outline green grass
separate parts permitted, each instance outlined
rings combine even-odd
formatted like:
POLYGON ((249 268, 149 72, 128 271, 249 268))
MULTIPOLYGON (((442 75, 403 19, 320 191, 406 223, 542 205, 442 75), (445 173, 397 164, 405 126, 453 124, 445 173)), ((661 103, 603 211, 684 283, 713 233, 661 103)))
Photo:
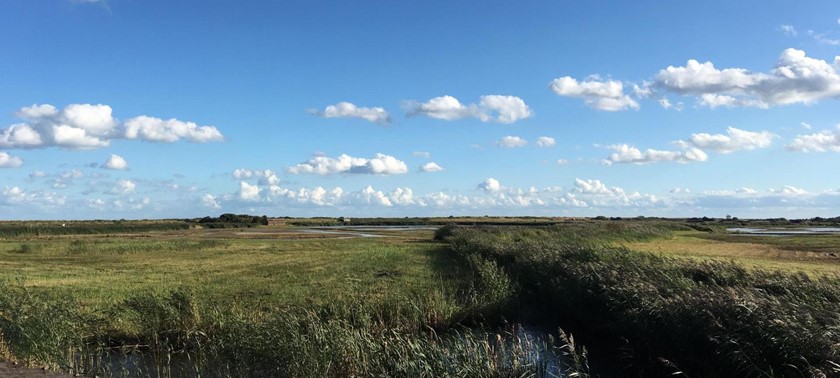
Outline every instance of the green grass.
POLYGON ((432 241, 433 231, 392 234, 386 238, 313 238, 289 229, 261 228, 245 234, 236 230, 189 230, 99 235, 25 235, 0 241, 0 357, 71 373, 106 375, 174 376, 185 373, 218 376, 399 376, 545 376, 563 371, 586 372, 585 354, 561 333, 556 339, 530 340, 507 336, 502 343, 491 337, 493 329, 464 327, 500 321, 499 312, 506 298, 493 290, 506 288, 491 266, 472 272, 472 266, 442 243, 432 241), (110 361, 115 357, 124 365, 138 358, 152 363, 117 372, 110 361), (569 366, 548 366, 547 355, 574 355, 569 366))
MULTIPOLYGON (((453 231, 448 239, 455 250, 464 255, 492 263, 515 291, 511 297, 525 305, 535 307, 548 318, 583 335, 607 359, 629 368, 623 375, 660 376, 681 373, 691 376, 816 376, 840 374, 840 276, 836 273, 814 277, 788 270, 745 269, 742 264, 708 259, 673 258, 666 252, 648 253, 627 249, 621 244, 636 245, 667 240, 673 231, 682 229, 681 225, 603 222, 544 228, 464 228, 453 231)), ((730 244, 734 251, 747 244, 730 244)))
POLYGON ((241 238, 216 239, 211 232, 209 239, 205 234, 145 238, 125 237, 90 237, 58 238, 0 242, 0 281, 21 281, 34 291, 76 297, 91 306, 122 301, 135 293, 148 290, 165 291, 177 288, 190 288, 201 299, 227 298, 231 300, 262 302, 280 302, 291 305, 322 303, 344 295, 351 289, 372 295, 385 292, 409 295, 445 286, 456 276, 457 266, 452 255, 425 235, 419 240, 387 239, 254 240, 241 238))

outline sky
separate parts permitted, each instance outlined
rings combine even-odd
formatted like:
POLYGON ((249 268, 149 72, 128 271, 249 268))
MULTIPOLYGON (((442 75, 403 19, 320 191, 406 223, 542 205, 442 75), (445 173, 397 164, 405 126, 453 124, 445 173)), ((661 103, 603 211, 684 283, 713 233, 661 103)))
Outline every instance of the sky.
POLYGON ((834 217, 840 214, 840 3, 836 1, 528 1, 269 1, 5 0, 0 3, 0 219, 127 219, 192 218, 231 212, 273 216, 364 216, 385 217, 462 215, 723 217, 774 218, 834 217))

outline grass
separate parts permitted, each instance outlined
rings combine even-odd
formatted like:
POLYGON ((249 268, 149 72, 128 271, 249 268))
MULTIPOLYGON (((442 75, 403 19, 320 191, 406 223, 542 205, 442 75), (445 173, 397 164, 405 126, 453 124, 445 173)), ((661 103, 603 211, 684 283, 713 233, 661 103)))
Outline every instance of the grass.
POLYGON ((255 301, 281 302, 291 305, 309 304, 326 301, 344 294, 348 288, 356 287, 369 293, 390 292, 409 294, 439 288, 452 278, 455 271, 446 271, 443 267, 457 269, 457 265, 441 246, 430 242, 430 232, 415 239, 352 239, 292 240, 216 239, 210 234, 183 234, 179 237, 165 236, 146 238, 124 237, 88 237, 40 239, 21 243, 9 241, 0 244, 0 280, 11 281, 20 279, 35 292, 75 296, 94 307, 104 302, 115 303, 143 290, 165 291, 177 288, 192 288, 200 299, 225 298, 255 301), (22 246, 26 246, 27 253, 21 253, 22 246))
POLYGON ((828 376, 840 374, 840 274, 822 275, 816 278, 786 270, 745 269, 742 265, 724 261, 675 258, 666 253, 648 253, 627 249, 621 244, 653 243, 685 228, 679 224, 649 224, 629 222, 602 222, 539 228, 466 228, 453 231, 448 239, 455 250, 466 256, 493 263, 516 291, 511 297, 523 306, 535 307, 548 318, 573 330, 606 359, 629 370, 621 370, 621 375, 658 376, 676 374, 695 376, 828 376))
MULTIPOLYGON (((840 278, 829 251, 837 240, 822 236, 814 240, 730 236, 713 232, 726 226, 658 219, 629 220, 483 217, 422 219, 418 223, 449 220, 484 225, 409 232, 365 231, 388 237, 352 238, 338 234, 312 234, 296 227, 260 227, 245 229, 161 229, 120 232, 84 232, 72 235, 32 232, 0 239, 0 357, 79 374, 150 376, 537 376, 587 376, 590 357, 604 374, 651 376, 682 374, 697 376, 800 376, 840 374, 840 278), (570 328, 592 351, 586 350, 561 331, 539 338, 524 336, 514 323, 527 319, 526 313, 541 320, 540 326, 570 328)), ((368 222, 387 224, 397 219, 373 219, 368 222)))
POLYGON ((79 374, 161 376, 195 375, 216 376, 309 376, 314 372, 326 376, 545 376, 566 370, 583 372, 586 367, 579 350, 560 333, 553 339, 524 339, 506 335, 502 343, 491 336, 499 330, 482 328, 479 323, 494 324, 500 319, 491 284, 492 275, 470 272, 470 266, 443 244, 432 240, 433 231, 418 231, 381 238, 300 238, 299 230, 259 228, 246 232, 230 229, 157 231, 125 234, 39 235, 30 234, 0 241, 0 356, 26 364, 79 374), (574 354, 574 366, 548 366, 546 356, 574 354))
POLYGON ((761 269, 782 270, 792 272, 803 272, 813 277, 836 275, 840 270, 840 258, 828 254, 840 252, 840 236, 830 235, 779 237, 733 235, 722 233, 707 233, 692 231, 675 232, 673 236, 639 242, 623 243, 629 249, 692 259, 701 261, 706 260, 733 261, 741 264, 750 269, 761 269))

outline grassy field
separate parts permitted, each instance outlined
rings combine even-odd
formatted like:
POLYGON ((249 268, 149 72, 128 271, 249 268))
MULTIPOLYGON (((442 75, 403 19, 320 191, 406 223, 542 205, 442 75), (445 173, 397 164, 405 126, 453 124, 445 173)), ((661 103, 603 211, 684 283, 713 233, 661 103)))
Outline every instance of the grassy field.
MULTIPOLYGON (((335 229, 332 218, 305 220, 309 227, 237 225, 216 222, 208 229, 190 221, 86 222, 71 226, 57 222, 0 222, 0 307, 0 358, 67 372, 105 376, 484 376, 587 376, 589 356, 602 374, 648 376, 683 374, 691 376, 812 376, 840 374, 840 279, 835 248, 840 247, 839 236, 769 237, 726 234, 727 221, 647 219, 478 218, 411 219, 408 224, 461 224, 442 228, 404 231, 370 228, 335 229), (591 349, 591 354, 561 331, 536 336, 513 325, 522 321, 537 329, 570 329, 591 349)), ((391 225, 399 219, 362 219, 372 225, 391 225)))
POLYGON ((36 292, 73 296, 92 306, 119 302, 138 292, 146 290, 164 292, 177 288, 190 288, 202 299, 275 302, 291 305, 318 304, 353 293, 368 295, 387 293, 410 295, 440 288, 450 283, 458 267, 451 254, 439 245, 432 242, 431 231, 419 232, 387 238, 301 238, 300 234, 249 233, 229 230, 191 230, 175 232, 151 232, 138 235, 50 237, 28 238, 24 240, 8 240, 0 243, 0 281, 19 281, 36 292))
POLYGON ((710 233, 694 231, 677 231, 671 236, 648 241, 624 243, 626 247, 631 249, 699 260, 735 261, 749 268, 771 269, 805 273, 814 276, 837 275, 840 271, 840 235, 818 235, 778 237, 738 235, 722 233, 710 233))
POLYGON ((314 233, 294 227, 262 227, 254 228, 191 229, 118 233, 88 232, 72 235, 32 232, 0 240, 0 357, 67 372, 111 376, 311 376, 451 376, 544 376, 564 371, 584 371, 583 367, 547 365, 561 353, 575 354, 574 343, 557 333, 555 339, 513 338, 496 341, 495 333, 514 335, 516 330, 483 329, 480 324, 492 325, 501 320, 489 295, 479 289, 482 281, 447 245, 433 240, 434 230, 391 231, 385 230, 364 231, 377 237, 358 237, 358 233, 314 233), (137 358, 152 361, 138 368, 137 358))

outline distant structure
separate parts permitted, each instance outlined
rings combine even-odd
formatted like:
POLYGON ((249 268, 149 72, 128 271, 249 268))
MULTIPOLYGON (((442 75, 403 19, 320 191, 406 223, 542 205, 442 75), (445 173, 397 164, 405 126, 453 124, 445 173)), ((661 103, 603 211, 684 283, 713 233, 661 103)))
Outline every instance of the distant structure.
POLYGON ((284 226, 287 224, 286 219, 280 218, 269 218, 268 221, 268 225, 271 226, 284 226))

